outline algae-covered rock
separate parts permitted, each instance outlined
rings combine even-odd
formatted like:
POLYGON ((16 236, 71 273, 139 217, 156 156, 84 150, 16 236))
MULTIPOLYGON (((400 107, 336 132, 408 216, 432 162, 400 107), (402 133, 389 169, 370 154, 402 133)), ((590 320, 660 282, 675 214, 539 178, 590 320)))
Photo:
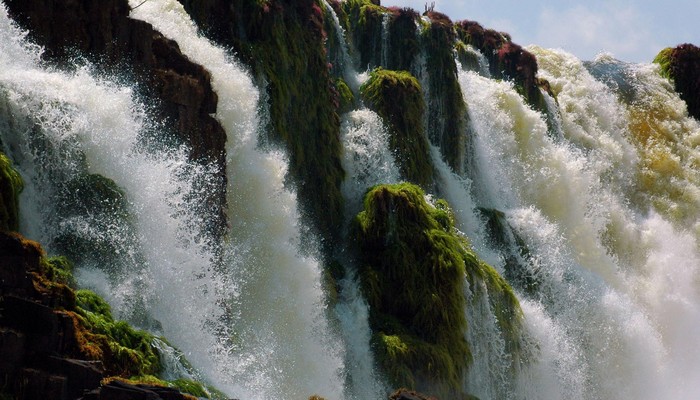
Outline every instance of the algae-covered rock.
POLYGON ((466 302, 464 294, 466 246, 462 238, 457 236, 449 221, 448 211, 428 204, 422 190, 415 185, 405 184, 383 185, 372 188, 365 197, 364 210, 357 215, 355 222, 355 235, 360 253, 362 287, 370 307, 370 321, 373 332, 373 345, 380 365, 393 385, 440 392, 445 395, 459 393, 463 374, 471 360, 471 353, 464 336, 467 325, 464 312, 466 302))
POLYGON ((401 8, 391 7, 387 10, 390 12, 390 18, 388 22, 387 42, 388 46, 386 59, 387 65, 383 65, 384 68, 395 70, 412 70, 416 57, 420 54, 421 48, 420 38, 417 32, 417 27, 418 21, 421 21, 420 15, 414 10, 410 8, 401 8))
POLYGON ((23 188, 23 182, 20 175, 12 166, 12 164, 8 157, 0 152, 0 230, 17 231, 19 226, 19 205, 18 198, 19 194, 23 188))
POLYGON ((466 107, 457 74, 457 68, 454 49, 456 41, 455 31, 452 23, 448 17, 443 14, 433 11, 427 11, 426 15, 431 23, 422 32, 423 49, 426 57, 427 83, 427 91, 429 96, 427 100, 427 127, 431 142, 440 148, 444 159, 453 170, 459 173, 464 171, 465 137, 465 130, 467 118, 466 107))
POLYGON ((395 387, 405 387, 436 395, 440 398, 460 398, 466 396, 462 383, 471 362, 471 350, 465 338, 467 327, 465 309, 468 305, 465 284, 469 285, 472 301, 478 301, 477 297, 486 295, 506 343, 506 351, 517 353, 522 315, 518 302, 510 286, 493 268, 481 261, 469 247, 467 240, 455 229, 451 210, 444 200, 428 203, 423 191, 415 185, 404 183, 393 185, 379 185, 369 190, 364 201, 364 210, 357 215, 352 229, 359 253, 361 284, 369 305, 373 348, 380 366, 395 387), (477 289, 485 286, 486 291, 477 289))
POLYGON ((305 221, 325 238, 324 246, 332 247, 339 237, 343 214, 343 200, 340 188, 344 175, 341 162, 340 121, 337 111, 336 89, 329 70, 324 42, 327 35, 323 28, 324 15, 320 2, 312 0, 271 0, 267 1, 245 0, 209 0, 205 1, 179 0, 204 33, 224 46, 232 47, 235 52, 265 84, 269 113, 268 140, 286 147, 288 158, 290 181, 296 184, 301 210, 305 221))
POLYGON ((433 184, 434 170, 429 154, 429 146, 425 135, 422 121, 425 108, 421 87, 416 78, 406 71, 392 71, 379 68, 372 71, 368 80, 361 88, 361 93, 368 106, 379 114, 389 128, 390 139, 389 144, 396 157, 401 173, 404 178, 425 188, 429 187, 433 184))
POLYGON ((387 10, 379 5, 379 2, 368 0, 347 0, 342 3, 344 14, 347 15, 348 27, 353 47, 358 51, 359 65, 360 69, 370 69, 381 65, 382 51, 382 37, 383 23, 387 10))
POLYGON ((688 113, 695 118, 700 120, 700 48, 692 44, 682 44, 674 48, 667 48, 663 50, 655 57, 654 62, 660 65, 662 75, 672 80, 676 91, 686 103, 688 107, 688 113))

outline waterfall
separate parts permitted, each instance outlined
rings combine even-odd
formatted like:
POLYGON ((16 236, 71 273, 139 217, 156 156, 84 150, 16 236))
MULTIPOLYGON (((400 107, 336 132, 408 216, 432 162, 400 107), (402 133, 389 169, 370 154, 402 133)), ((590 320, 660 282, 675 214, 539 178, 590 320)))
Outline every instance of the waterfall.
POLYGON ((343 193, 348 202, 348 215, 355 215, 361 210, 364 193, 368 188, 381 183, 400 183, 400 174, 393 155, 389 148, 389 142, 388 135, 379 115, 365 108, 359 110, 351 111, 344 116, 341 127, 344 151, 343 166, 348 176, 343 185, 343 193))
MULTIPOLYGON (((220 182, 216 166, 190 161, 187 148, 157 138, 166 134, 127 76, 107 75, 80 58, 61 69, 41 60, 42 48, 30 43, 0 2, 0 149, 11 157, 26 184, 21 196, 20 232, 41 242, 50 253, 75 252, 77 286, 94 290, 110 303, 116 317, 168 339, 154 342, 165 359, 164 379, 195 378, 239 399, 304 399, 315 394, 328 399, 383 399, 391 389, 377 369, 371 346, 370 311, 347 247, 334 248, 332 272, 322 270, 320 250, 309 245, 327 238, 305 238, 297 198, 287 179, 287 153, 259 139, 268 114, 264 91, 229 51, 205 39, 177 0, 131 0, 131 17, 151 24, 166 37, 176 41, 183 54, 210 71, 219 104, 215 116, 226 131, 227 229, 223 238, 214 237, 205 225, 212 217, 204 205, 220 182), (325 286, 335 273, 341 276, 328 291, 325 286)), ((462 378, 462 390, 483 400, 508 399, 696 399, 700 388, 700 123, 688 115, 686 106, 656 65, 624 63, 605 53, 586 63, 563 51, 528 46, 552 92, 544 94, 545 114, 530 107, 510 81, 491 79, 486 56, 462 42, 472 70, 460 70, 457 77, 468 115, 463 158, 470 166, 455 172, 435 145, 429 147, 436 182, 426 199, 446 198, 454 213, 455 225, 481 259, 510 281, 523 310, 522 331, 503 332, 488 284, 476 278, 465 285, 466 337, 474 359, 462 378), (508 333, 520 333, 514 346, 508 333), (499 238, 491 231, 499 223, 499 238)), ((404 180, 389 144, 390 134, 380 116, 357 102, 356 108, 339 116, 345 178, 341 188, 348 222, 361 210, 368 187, 404 180)), ((429 84, 435 75, 417 22, 416 38, 423 47, 410 66, 422 85, 428 114, 424 119, 427 137, 446 128, 450 115, 438 86, 429 84)), ((344 78, 358 99, 363 76, 354 70, 343 29, 331 5, 323 1, 339 47, 335 53, 344 78)), ((389 13, 382 14, 381 64, 389 64, 389 13)))
POLYGON ((299 218, 295 194, 285 188, 286 163, 285 155, 278 151, 266 152, 258 149, 258 91, 243 68, 227 56, 225 51, 197 35, 197 28, 177 1, 151 1, 134 10, 132 17, 147 21, 165 35, 177 41, 183 53, 212 72, 212 84, 220 99, 217 115, 227 133, 227 174, 229 178, 228 196, 230 229, 224 265, 219 267, 231 285, 238 286, 218 301, 226 307, 226 326, 222 327, 220 349, 215 358, 217 382, 244 387, 230 390, 243 398, 275 398, 308 396, 314 393, 333 398, 341 398, 343 394, 342 344, 330 325, 320 285, 321 277, 320 265, 312 255, 299 254, 299 218))
MULTIPOLYGON (((548 134, 544 116, 528 108, 509 83, 490 80, 471 72, 460 72, 460 81, 473 126, 476 163, 479 167, 474 176, 475 190, 485 203, 504 212, 509 225, 522 238, 530 252, 527 267, 536 278, 539 291, 533 296, 521 295, 527 333, 532 341, 530 358, 520 374, 516 397, 558 399, 631 398, 685 398, 697 393, 696 379, 691 377, 697 369, 697 361, 698 293, 689 283, 697 279, 698 251, 693 222, 663 203, 671 190, 652 193, 643 180, 658 147, 636 145, 635 111, 663 104, 678 106, 677 96, 660 80, 652 67, 642 66, 629 67, 635 72, 626 77, 639 95, 629 106, 625 106, 606 85, 596 80, 579 60, 562 52, 531 48, 538 58, 542 76, 549 81, 560 105, 561 130, 555 138, 548 134)), ((665 110, 678 118, 669 145, 663 148, 668 158, 691 162, 692 155, 684 149, 682 137, 697 137, 697 125, 676 111, 665 110)), ((695 180, 690 175, 681 182, 672 178, 668 183, 683 185, 693 200, 695 180)))

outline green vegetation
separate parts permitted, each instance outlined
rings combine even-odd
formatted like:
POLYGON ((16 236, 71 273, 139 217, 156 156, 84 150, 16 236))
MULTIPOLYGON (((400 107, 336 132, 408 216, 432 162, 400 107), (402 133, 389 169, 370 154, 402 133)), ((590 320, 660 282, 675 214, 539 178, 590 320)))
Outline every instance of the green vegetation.
POLYGON ((459 172, 463 171, 465 142, 465 130, 467 118, 466 108, 457 75, 457 67, 453 50, 456 38, 452 22, 442 14, 429 11, 428 16, 432 22, 422 31, 423 46, 427 55, 426 61, 428 73, 428 93, 430 97, 428 101, 427 126, 431 142, 440 148, 444 159, 453 170, 459 172))
POLYGON ((361 93, 368 106, 379 114, 389 128, 390 140, 389 144, 397 159, 401 173, 404 178, 425 188, 430 188, 433 184, 434 170, 430 157, 429 146, 423 130, 423 118, 425 107, 421 87, 417 80, 410 73, 403 71, 393 71, 377 68, 371 73, 369 78, 361 88, 361 93))
POLYGON ((416 22, 421 20, 417 12, 409 8, 403 8, 399 9, 390 9, 391 14, 388 26, 388 55, 387 65, 383 65, 384 68, 395 70, 412 70, 413 64, 421 50, 421 45, 417 30, 416 22))
POLYGON ((660 51, 656 56, 652 62, 660 66, 660 72, 662 76, 670 80, 673 80, 672 73, 672 64, 673 48, 668 47, 660 51))
POLYGON ((464 295, 466 244, 449 222, 449 211, 427 204, 423 191, 415 185, 405 184, 383 185, 372 188, 365 197, 364 210, 357 215, 355 222, 355 236, 360 250, 362 287, 370 307, 370 322, 374 332, 372 341, 379 363, 388 376, 392 385, 419 389, 422 382, 436 382, 437 389, 444 395, 459 393, 463 374, 471 360, 471 353, 464 336, 467 324, 464 314, 465 299, 464 295))
POLYGON ((462 379, 471 361, 471 352, 464 335, 467 328, 464 309, 467 304, 464 285, 468 282, 475 296, 487 295, 507 343, 508 350, 517 355, 520 331, 521 311, 511 287, 494 269, 478 259, 463 236, 454 229, 452 212, 445 200, 437 200, 433 206, 426 201, 424 192, 415 185, 403 183, 394 185, 379 185, 369 190, 364 201, 364 210, 357 215, 353 227, 353 236, 357 245, 362 288, 370 307, 370 322, 373 332, 372 343, 378 362, 392 384, 397 387, 403 386, 432 393, 439 397, 452 398, 466 395, 462 390, 462 379), (487 294, 475 287, 481 283, 487 285, 487 294))
POLYGON ((363 0, 347 0, 342 3, 343 12, 347 15, 348 25, 346 29, 350 34, 354 47, 359 53, 360 69, 373 68, 380 65, 381 61, 382 47, 382 22, 387 10, 379 5, 379 1, 363 0))
POLYGON ((94 293, 88 290, 80 290, 76 292, 77 304, 77 312, 86 331, 84 336, 86 341, 83 345, 88 354, 101 354, 100 360, 102 360, 109 374, 125 377, 155 375, 159 373, 161 369, 159 353, 153 345, 154 336, 147 332, 134 329, 127 323, 123 321, 115 321, 112 317, 109 305, 102 299, 94 293))
POLYGON ((351 90, 345 81, 341 78, 337 78, 335 81, 335 88, 338 94, 338 113, 344 113, 349 111, 353 108, 355 101, 355 97, 351 90))
MULTIPOLYGON (((227 398, 224 394, 211 387, 186 379, 167 381, 157 378, 162 372, 161 356, 155 344, 156 340, 165 341, 145 331, 135 329, 126 322, 114 319, 109 304, 94 292, 84 289, 76 290, 70 287, 74 285, 71 262, 64 256, 47 257, 37 243, 24 239, 27 246, 34 247, 39 257, 40 270, 32 272, 35 289, 51 300, 58 312, 70 318, 73 322, 74 336, 63 339, 75 343, 76 356, 81 356, 91 360, 100 361, 104 364, 106 380, 119 379, 129 382, 173 387, 183 392, 200 398, 223 399, 227 398)), ((185 359, 183 365, 190 366, 185 359)))
POLYGON ((10 159, 4 154, 0 152, 0 230, 18 231, 19 226, 19 206, 18 197, 23 188, 23 182, 21 177, 17 171, 13 168, 10 159))

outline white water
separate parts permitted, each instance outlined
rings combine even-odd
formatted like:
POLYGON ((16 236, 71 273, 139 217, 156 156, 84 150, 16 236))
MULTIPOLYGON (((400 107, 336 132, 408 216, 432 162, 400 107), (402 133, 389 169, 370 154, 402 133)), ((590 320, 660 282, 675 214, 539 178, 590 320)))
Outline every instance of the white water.
POLYGON ((222 51, 197 38, 196 31, 176 2, 151 2, 138 9, 141 17, 151 16, 163 32, 176 37, 184 51, 212 70, 220 101, 218 116, 228 132, 229 217, 232 224, 223 260, 218 262, 197 228, 204 216, 192 212, 214 171, 188 163, 184 151, 175 149, 164 154, 150 154, 143 146, 139 138, 148 124, 143 106, 136 101, 130 88, 95 79, 88 68, 80 68, 75 74, 47 71, 39 63, 40 49, 25 45, 22 34, 11 24, 4 10, 0 20, 2 51, 0 81, 2 92, 3 140, 28 183, 23 196, 22 229, 32 237, 49 243, 57 228, 46 223, 52 210, 39 201, 52 195, 52 168, 67 175, 81 170, 80 153, 86 154, 88 171, 110 178, 125 192, 133 224, 118 220, 106 221, 99 227, 85 215, 82 221, 59 221, 81 226, 83 235, 100 234, 103 240, 118 242, 122 234, 132 235, 138 247, 116 247, 130 254, 121 259, 131 262, 116 273, 101 270, 95 265, 80 265, 77 273, 80 284, 93 288, 108 299, 118 316, 127 317, 135 312, 160 318, 152 323, 181 350, 206 379, 232 396, 252 399, 305 398, 315 393, 332 398, 343 398, 343 345, 330 328, 320 285, 320 267, 313 257, 299 255, 297 247, 299 229, 295 195, 283 188, 286 160, 278 151, 268 154, 257 151, 257 90, 245 72, 222 51), (40 135, 55 150, 49 159, 35 143, 40 135), (139 270, 129 269, 142 260, 139 270))
MULTIPOLYGON (((440 191, 456 211, 458 227, 469 236, 480 255, 503 273, 501 255, 489 247, 475 205, 500 209, 531 252, 526 268, 540 281, 537 295, 520 295, 525 318, 527 360, 514 380, 488 303, 483 295, 467 307, 470 343, 479 343, 465 387, 482 399, 682 399, 700 396, 700 250, 700 182, 697 173, 700 127, 685 111, 685 106, 652 66, 628 66, 627 82, 636 90, 633 98, 624 103, 610 88, 593 78, 581 62, 563 52, 531 48, 557 96, 561 120, 552 136, 541 115, 526 106, 511 85, 472 73, 460 72, 460 81, 472 119, 477 170, 470 179, 453 174, 432 147, 440 191)), ((219 49, 198 37, 193 25, 175 2, 151 0, 136 10, 135 17, 150 20, 167 36, 177 39, 184 52, 211 70, 220 101, 217 116, 228 131, 230 230, 226 255, 219 262, 195 227, 202 216, 189 212, 199 193, 190 181, 208 182, 214 171, 188 163, 181 149, 158 155, 141 148, 139 133, 148 128, 148 116, 129 88, 95 78, 88 67, 71 74, 47 70, 39 63, 39 49, 26 45, 4 11, 0 12, 0 108, 2 140, 28 184, 22 196, 22 231, 48 244, 58 228, 47 223, 50 206, 52 167, 64 175, 81 171, 80 152, 86 155, 88 171, 111 177, 125 192, 133 222, 78 218, 60 224, 116 242, 125 251, 134 240, 142 245, 120 259, 132 267, 143 260, 140 274, 103 271, 92 265, 81 266, 79 280, 108 297, 119 315, 129 316, 137 306, 158 317, 163 332, 216 386, 239 398, 305 398, 314 392, 329 398, 381 398, 384 389, 373 374, 366 306, 353 276, 341 280, 341 300, 334 311, 343 336, 342 342, 333 331, 320 287, 320 269, 313 256, 298 255, 298 220, 295 195, 284 188, 285 155, 257 150, 258 92, 244 70, 219 49), (53 151, 50 155, 39 148, 45 136, 53 151)), ((343 188, 346 198, 356 202, 366 186, 400 179, 382 127, 375 113, 360 109, 344 116, 343 129, 347 178, 343 188)))
POLYGON ((149 1, 134 11, 132 17, 147 21, 166 36, 177 41, 183 53, 212 72, 212 84, 219 97, 217 116, 227 132, 227 174, 229 178, 228 196, 230 229, 226 257, 220 271, 237 290, 218 300, 227 307, 225 332, 220 339, 225 340, 215 358, 216 382, 224 383, 232 394, 245 398, 301 398, 316 393, 331 398, 343 398, 343 345, 338 336, 332 332, 320 283, 321 275, 320 266, 313 256, 301 256, 298 249, 299 221, 295 194, 285 189, 286 159, 280 152, 263 152, 257 148, 258 110, 258 92, 247 73, 222 50, 198 36, 196 27, 177 1, 149 1))
MULTIPOLYGON (((542 75, 549 80, 561 106, 562 130, 558 138, 549 136, 542 116, 528 108, 509 83, 492 81, 470 72, 460 73, 460 81, 474 127, 477 165, 484 166, 475 178, 476 191, 492 206, 505 212, 510 224, 525 241, 531 253, 531 271, 541 282, 536 298, 522 300, 527 330, 534 341, 533 358, 521 374, 517 397, 557 399, 625 399, 696 398, 700 365, 698 357, 698 269, 700 257, 693 231, 662 216, 648 204, 629 203, 643 192, 655 196, 638 181, 640 165, 646 155, 632 140, 627 109, 606 86, 594 80, 579 61, 569 55, 535 48, 542 75)), ((685 120, 680 134, 697 137, 691 123, 685 120)), ((677 97, 667 89, 661 91, 668 97, 677 97)), ((657 82, 642 87, 664 87, 657 82)))

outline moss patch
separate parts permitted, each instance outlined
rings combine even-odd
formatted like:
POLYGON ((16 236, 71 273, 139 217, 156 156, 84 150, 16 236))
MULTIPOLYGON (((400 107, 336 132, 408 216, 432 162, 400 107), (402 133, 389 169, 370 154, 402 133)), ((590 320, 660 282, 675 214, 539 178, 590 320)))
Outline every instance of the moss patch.
POLYGON ((426 54, 426 59, 428 75, 428 92, 430 97, 427 101, 428 110, 427 115, 427 126, 431 142, 440 148, 443 156, 448 165, 455 171, 462 173, 464 162, 465 145, 466 109, 457 74, 454 49, 456 37, 452 22, 445 15, 435 12, 428 12, 427 15, 431 22, 422 32, 423 47, 426 54))
POLYGON ((449 223, 448 211, 431 206, 425 201, 423 191, 414 184, 399 184, 375 186, 366 194, 364 211, 357 215, 354 226, 355 237, 360 250, 362 287, 370 306, 370 322, 374 332, 373 343, 378 360, 393 385, 424 389, 425 382, 434 382, 427 389, 438 390, 445 395, 459 392, 463 375, 471 359, 471 352, 463 336, 466 328, 464 286, 466 246, 449 223))
POLYGON ((688 113, 695 118, 700 120, 700 47, 686 43, 672 48, 668 48, 663 50, 655 57, 654 62, 661 66, 661 74, 666 77, 672 80, 675 90, 686 103, 688 107, 688 113))
POLYGON ((422 121, 425 108, 421 87, 417 80, 410 73, 403 71, 393 71, 377 68, 370 74, 370 78, 361 88, 361 93, 368 106, 380 115, 389 128, 390 137, 389 144, 397 159, 401 173, 404 178, 425 188, 432 187, 434 176, 434 169, 429 154, 429 146, 424 134, 422 121))
POLYGON ((83 347, 87 354, 101 354, 100 360, 102 360, 109 375, 116 375, 124 377, 136 376, 155 375, 161 371, 160 356, 157 350, 153 345, 154 336, 147 332, 135 329, 123 321, 116 321, 112 318, 110 306, 93 292, 86 290, 79 290, 76 295, 78 304, 77 311, 85 330, 83 347))
POLYGON ((388 10, 380 6, 378 1, 364 0, 347 0, 342 3, 344 14, 347 15, 348 26, 353 46, 358 51, 359 67, 361 70, 374 68, 381 65, 383 19, 388 10))
POLYGON ((477 258, 464 237, 454 229, 452 212, 445 200, 437 201, 434 206, 427 202, 423 191, 415 185, 403 183, 394 185, 379 185, 369 190, 364 201, 364 210, 357 215, 353 227, 353 235, 359 251, 361 285, 370 307, 370 324, 373 331, 372 344, 379 364, 395 387, 403 386, 432 393, 444 398, 458 398, 467 394, 462 392, 462 380, 471 360, 471 352, 464 335, 467 328, 464 310, 467 303, 464 284, 468 281, 471 287, 483 282, 487 288, 489 299, 510 352, 517 353, 522 315, 517 299, 508 283, 492 268, 477 258))
POLYGON ((12 167, 12 163, 6 155, 0 152, 0 230, 11 231, 17 231, 19 227, 19 204, 18 197, 23 188, 23 182, 21 177, 17 171, 12 167))

